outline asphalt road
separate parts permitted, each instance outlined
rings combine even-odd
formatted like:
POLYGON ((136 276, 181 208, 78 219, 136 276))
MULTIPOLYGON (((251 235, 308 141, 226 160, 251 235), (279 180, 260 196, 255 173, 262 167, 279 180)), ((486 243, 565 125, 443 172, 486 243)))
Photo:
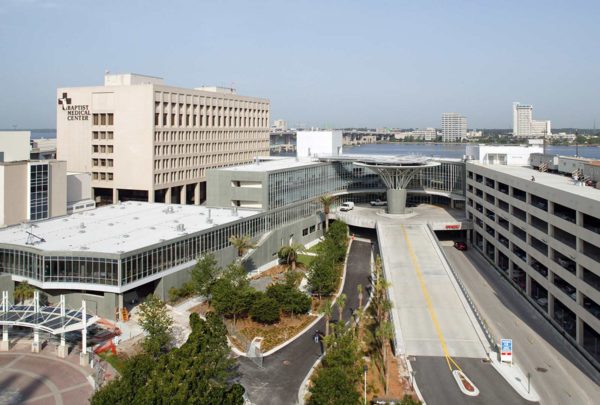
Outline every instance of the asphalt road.
POLYGON ((470 404, 477 405, 508 404, 515 405, 520 404, 529 405, 534 404, 522 398, 500 375, 489 363, 483 363, 481 359, 465 358, 454 358, 464 372, 480 391, 479 396, 471 397, 462 393, 448 368, 444 357, 428 357, 420 356, 411 361, 415 373, 415 377, 427 405, 455 405, 470 404))
MULTIPOLYGON (((321 355, 321 345, 314 342, 313 337, 317 330, 324 332, 326 322, 322 319, 293 342, 273 354, 263 358, 263 367, 259 368, 256 364, 247 358, 243 357, 238 358, 238 367, 241 377, 241 384, 245 387, 248 396, 252 403, 259 405, 274 404, 274 405, 293 404, 297 403, 298 391, 304 379, 314 364, 321 355)), ((345 283, 342 291, 347 297, 343 318, 348 321, 352 311, 358 307, 358 298, 357 285, 362 284, 364 289, 363 294, 363 306, 367 303, 367 294, 366 289, 370 284, 369 280, 370 270, 371 244, 366 242, 354 241, 349 252, 345 283)), ((334 306, 332 319, 337 320, 338 309, 334 306)))
POLYGON ((460 252, 451 247, 444 247, 451 263, 468 289, 496 339, 505 338, 513 338, 515 361, 525 373, 531 373, 533 386, 539 394, 542 404, 600 404, 600 375, 570 343, 566 341, 556 329, 523 297, 476 251, 460 252))

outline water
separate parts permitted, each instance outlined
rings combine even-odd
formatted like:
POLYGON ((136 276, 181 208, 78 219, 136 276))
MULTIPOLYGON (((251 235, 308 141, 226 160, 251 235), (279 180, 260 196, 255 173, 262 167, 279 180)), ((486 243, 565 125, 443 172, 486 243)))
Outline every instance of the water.
MULTIPOLYGON (((435 144, 430 143, 424 144, 392 143, 386 144, 368 144, 349 147, 345 146, 343 150, 345 154, 362 154, 403 155, 412 154, 425 156, 451 158, 462 158, 465 154, 466 144, 445 144, 441 143, 435 144)), ((547 153, 556 155, 569 156, 576 156, 576 146, 546 146, 547 153)), ((579 156, 587 158, 600 159, 600 147, 590 146, 579 146, 578 151, 579 156)))
MULTIPOLYGON (((465 154, 466 144, 420 143, 389 143, 385 144, 368 144, 356 146, 344 146, 344 154, 367 154, 402 155, 413 154, 425 156, 452 158, 462 158, 465 154)), ((547 153, 556 155, 569 156, 576 156, 576 146, 547 146, 547 153)), ((579 146, 578 151, 579 156, 587 158, 600 159, 600 147, 590 146, 579 146)), ((46 138, 56 138, 56 130, 31 130, 31 139, 46 138)), ((283 153, 277 156, 295 156, 294 152, 289 153, 283 153)))

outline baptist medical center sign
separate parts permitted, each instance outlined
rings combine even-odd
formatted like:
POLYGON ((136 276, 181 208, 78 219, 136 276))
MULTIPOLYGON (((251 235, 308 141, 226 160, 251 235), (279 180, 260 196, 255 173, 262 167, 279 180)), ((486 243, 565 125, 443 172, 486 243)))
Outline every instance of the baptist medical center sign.
POLYGON ((58 99, 58 105, 62 105, 62 110, 67 112, 67 120, 72 121, 81 121, 88 120, 91 114, 90 112, 89 105, 71 105, 71 97, 68 97, 67 93, 63 93, 61 98, 58 99))

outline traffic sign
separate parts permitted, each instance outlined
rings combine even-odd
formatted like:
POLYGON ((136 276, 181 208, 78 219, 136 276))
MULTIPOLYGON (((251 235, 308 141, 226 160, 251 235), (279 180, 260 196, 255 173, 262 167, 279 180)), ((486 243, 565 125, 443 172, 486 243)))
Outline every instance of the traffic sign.
POLYGON ((513 348, 512 339, 501 339, 501 348, 500 352, 501 356, 501 362, 508 362, 512 363, 513 348))

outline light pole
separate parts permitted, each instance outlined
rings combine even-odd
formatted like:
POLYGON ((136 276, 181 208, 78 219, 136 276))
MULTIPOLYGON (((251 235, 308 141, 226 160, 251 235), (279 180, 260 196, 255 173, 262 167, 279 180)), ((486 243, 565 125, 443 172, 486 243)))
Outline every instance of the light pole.
POLYGON ((367 375, 368 367, 366 363, 363 368, 364 374, 364 404, 366 405, 367 403, 367 375))

